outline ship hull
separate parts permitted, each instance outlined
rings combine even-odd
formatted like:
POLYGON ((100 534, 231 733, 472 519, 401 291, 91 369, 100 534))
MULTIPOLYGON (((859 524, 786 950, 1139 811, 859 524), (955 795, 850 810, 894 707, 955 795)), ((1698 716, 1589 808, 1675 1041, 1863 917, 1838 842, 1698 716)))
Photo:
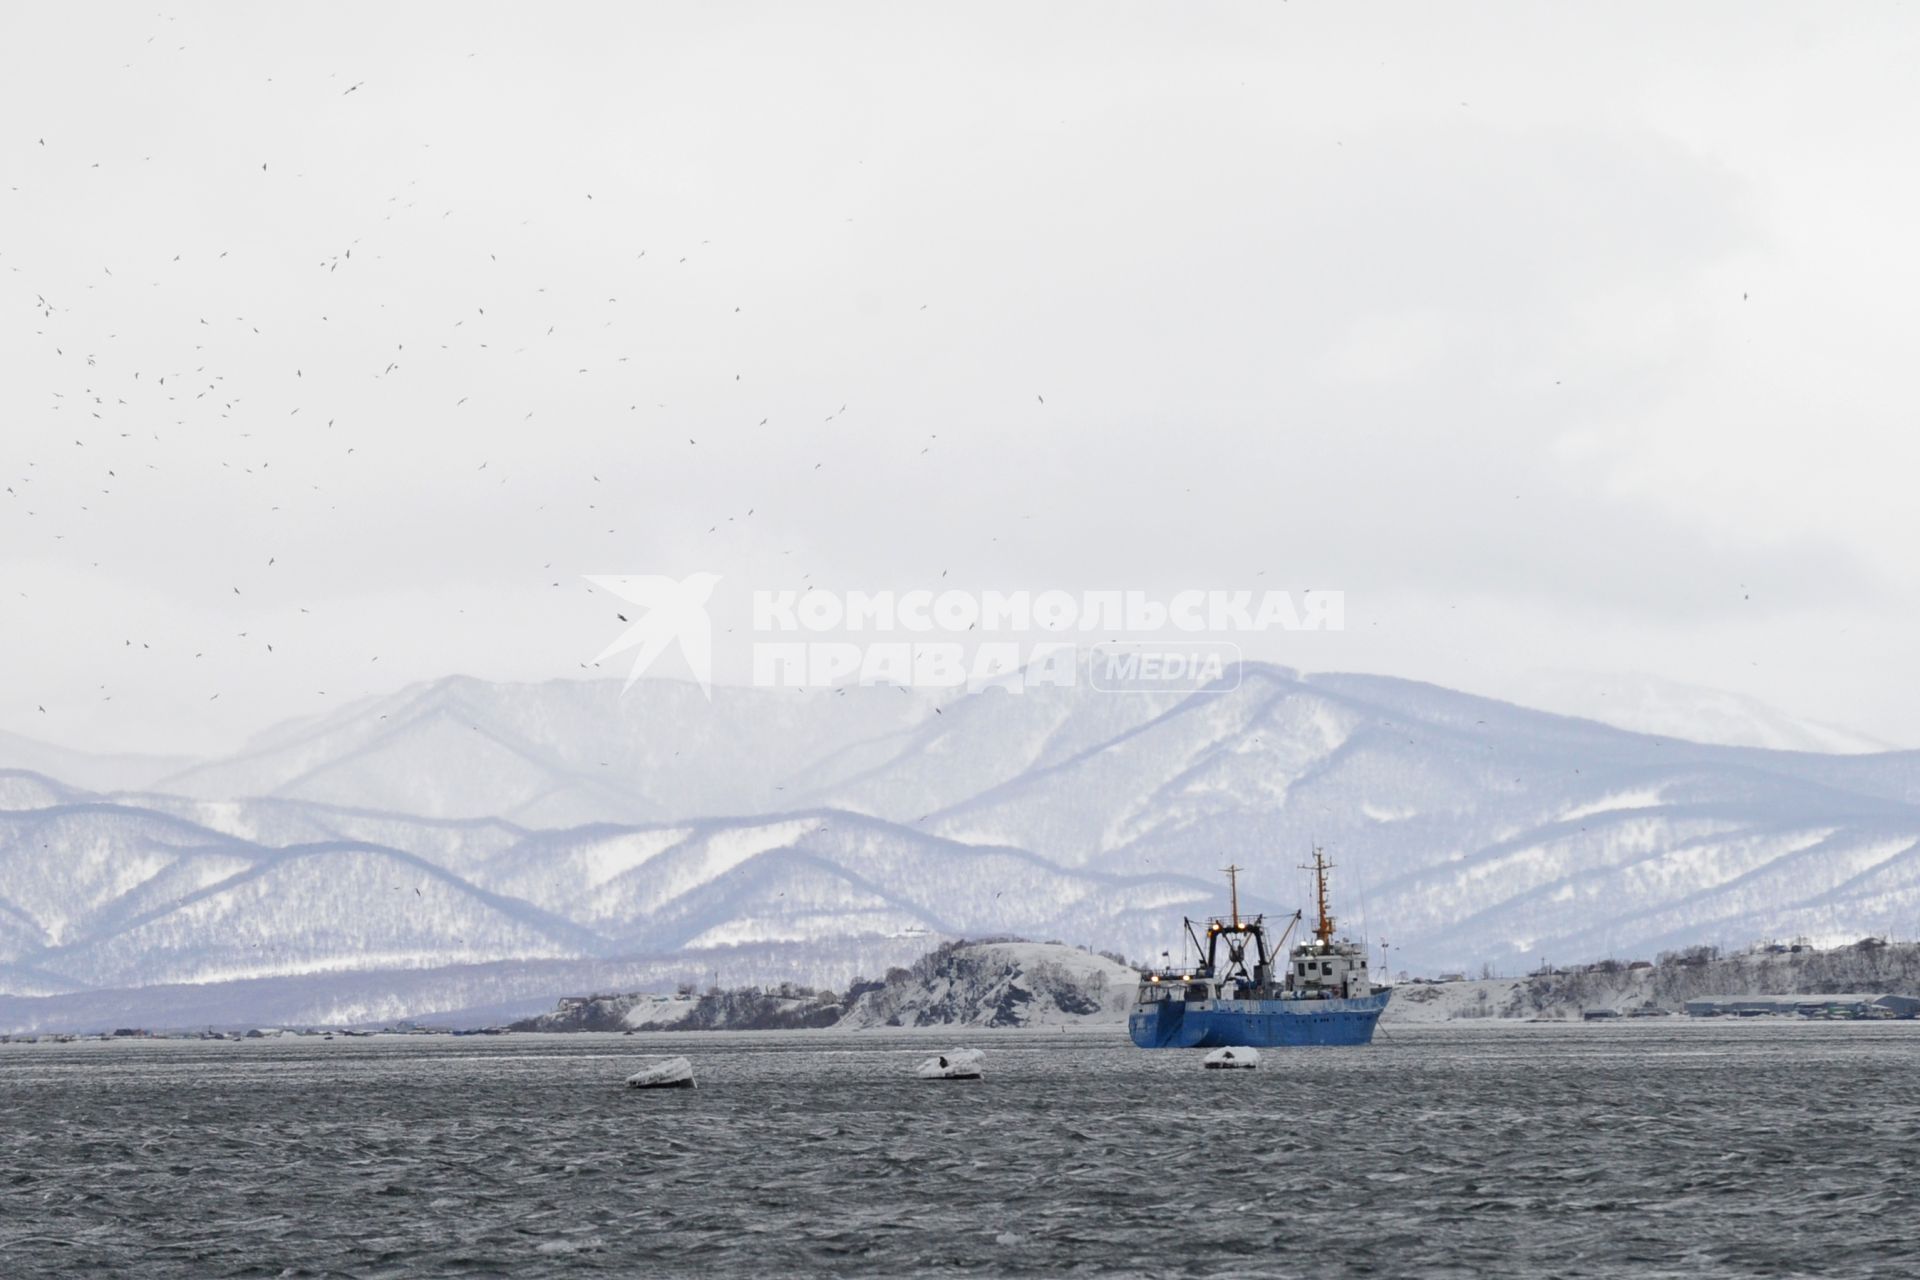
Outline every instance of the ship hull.
POLYGON ((1158 1001, 1136 1007, 1128 1023, 1133 1043, 1142 1048, 1285 1047, 1367 1045, 1392 992, 1383 989, 1364 997, 1325 999, 1158 1001))

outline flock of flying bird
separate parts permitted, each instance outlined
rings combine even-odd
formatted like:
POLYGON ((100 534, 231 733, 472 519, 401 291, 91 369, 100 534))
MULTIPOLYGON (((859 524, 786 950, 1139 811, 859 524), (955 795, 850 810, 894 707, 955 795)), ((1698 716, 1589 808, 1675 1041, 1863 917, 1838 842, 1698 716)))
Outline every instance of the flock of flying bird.
MULTIPOLYGON (((717 413, 683 371, 655 368, 644 348, 662 329, 699 328, 752 310, 751 297, 714 302, 721 287, 686 275, 725 253, 707 237, 661 254, 631 243, 613 261, 571 246, 618 241, 625 209, 581 190, 574 213, 506 217, 431 201, 423 178, 320 224, 310 210, 329 174, 308 176, 308 156, 255 158, 238 204, 266 212, 231 216, 190 195, 179 245, 156 249, 144 228, 119 224, 86 266, 27 240, 0 247, 0 269, 25 325, 19 367, 42 393, 29 419, 6 431, 0 534, 11 556, 86 577, 110 595, 145 574, 183 596, 176 615, 200 619, 200 634, 144 630, 138 609, 120 615, 122 652, 174 660, 162 679, 218 702, 228 666, 276 657, 288 667, 281 683, 329 696, 287 653, 324 658, 335 675, 351 647, 378 664, 377 628, 330 605, 332 581, 352 566, 326 562, 332 533, 416 484, 453 519, 515 532, 532 552, 512 570, 551 588, 592 592, 579 578, 585 529, 603 530, 607 556, 642 565, 659 550, 621 533, 636 475, 654 471, 651 492, 673 492, 672 474, 699 463, 662 456, 663 437, 679 424, 689 452, 722 434, 718 469, 770 447, 814 446, 810 470, 830 484, 852 402, 838 397, 808 414, 790 393, 760 390, 757 409, 717 413), (528 449, 576 431, 583 437, 557 456, 592 460, 569 480, 528 449), (495 492, 479 492, 453 478, 461 452, 495 492), (650 315, 620 299, 652 291, 660 304, 650 315), (663 386, 693 402, 683 419, 672 401, 652 398, 663 386), (199 586, 183 587, 182 563, 201 567, 199 586), (528 387, 554 388, 532 408, 528 387), (659 272, 684 273, 662 288, 659 272)), ((50 133, 39 137, 6 197, 45 208, 122 200, 145 184, 181 138, 147 142, 157 154, 113 161, 67 153, 82 143, 50 133)), ((305 110, 380 111, 378 87, 356 78, 348 86, 299 85, 305 110)), ((701 523, 708 535, 766 514, 783 493, 770 488, 701 523)), ((101 663, 94 701, 111 702, 121 681, 151 680, 154 667, 101 663)), ((936 456, 937 432, 899 441, 902 456, 936 456)), ((48 607, 16 582, 16 608, 48 607)), ((503 179, 491 194, 503 206, 512 185, 503 179)))

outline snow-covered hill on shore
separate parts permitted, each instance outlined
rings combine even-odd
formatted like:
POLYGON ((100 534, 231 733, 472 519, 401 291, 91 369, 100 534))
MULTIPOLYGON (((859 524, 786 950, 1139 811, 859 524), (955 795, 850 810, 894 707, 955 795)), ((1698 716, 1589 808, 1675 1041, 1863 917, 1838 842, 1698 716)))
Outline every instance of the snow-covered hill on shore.
POLYGON ((555 1011, 515 1024, 516 1031, 879 1029, 884 1028, 961 1027, 1002 1029, 1123 1023, 1132 1004, 1137 972, 1114 958, 1055 943, 992 941, 944 944, 876 982, 855 981, 842 993, 786 985, 667 995, 645 993, 564 998, 555 1011))
POLYGON ((1826 949, 1765 947, 1725 955, 1713 947, 1693 947, 1662 955, 1656 963, 1623 963, 1613 960, 1541 970, 1527 976, 1434 983, 1404 983, 1397 987, 1384 1020, 1388 1025, 1487 1019, 1573 1019, 1592 1011, 1628 1016, 1681 1013, 1690 1000, 1855 994, 1920 996, 1920 945, 1868 938, 1826 949))

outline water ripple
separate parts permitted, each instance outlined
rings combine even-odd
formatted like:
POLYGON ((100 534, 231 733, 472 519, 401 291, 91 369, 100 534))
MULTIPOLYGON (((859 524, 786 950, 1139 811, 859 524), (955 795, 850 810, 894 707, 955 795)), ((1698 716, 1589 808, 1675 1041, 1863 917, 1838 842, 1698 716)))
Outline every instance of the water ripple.
POLYGON ((413 1038, 0 1046, 0 1276, 130 1273, 161 1276, 646 1275, 1312 1276, 1853 1277, 1912 1275, 1906 1239, 1920 1111, 1912 1086, 1916 1025, 1664 1024, 1641 1026, 1405 1028, 1370 1049, 1274 1052, 1256 1073, 1203 1073, 1194 1054, 1139 1052, 1109 1036, 989 1037, 986 1081, 932 1086, 911 1076, 931 1042, 916 1036, 514 1037, 484 1042, 413 1038), (668 1049, 693 1059, 700 1089, 647 1093, 618 1088, 637 1055, 668 1049))

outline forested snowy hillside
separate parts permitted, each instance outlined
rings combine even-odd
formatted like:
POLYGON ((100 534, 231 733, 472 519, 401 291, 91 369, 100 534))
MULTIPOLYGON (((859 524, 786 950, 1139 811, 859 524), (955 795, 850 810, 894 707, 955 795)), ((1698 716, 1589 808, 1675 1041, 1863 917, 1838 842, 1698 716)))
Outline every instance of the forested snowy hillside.
POLYGON ((1243 907, 1286 917, 1305 902, 1299 864, 1316 842, 1331 853, 1340 926, 1388 947, 1393 969, 1512 968, 1771 936, 1910 935, 1920 891, 1920 754, 1825 755, 1706 745, 1635 733, 1381 676, 1311 676, 1250 664, 1232 687, 1189 694, 987 689, 936 703, 927 692, 716 690, 713 703, 674 681, 524 684, 447 679, 263 734, 246 753, 177 770, 147 790, 108 792, 32 771, 0 771, 0 1027, 57 1023, 65 1010, 140 1007, 139 989, 179 986, 191 1008, 253 1021, 293 983, 390 1016, 552 995, 500 974, 610 965, 627 972, 824 984, 916 957, 944 937, 1005 935, 1057 940, 1147 958, 1178 947, 1180 917, 1222 908, 1221 866, 1240 865, 1243 907))

